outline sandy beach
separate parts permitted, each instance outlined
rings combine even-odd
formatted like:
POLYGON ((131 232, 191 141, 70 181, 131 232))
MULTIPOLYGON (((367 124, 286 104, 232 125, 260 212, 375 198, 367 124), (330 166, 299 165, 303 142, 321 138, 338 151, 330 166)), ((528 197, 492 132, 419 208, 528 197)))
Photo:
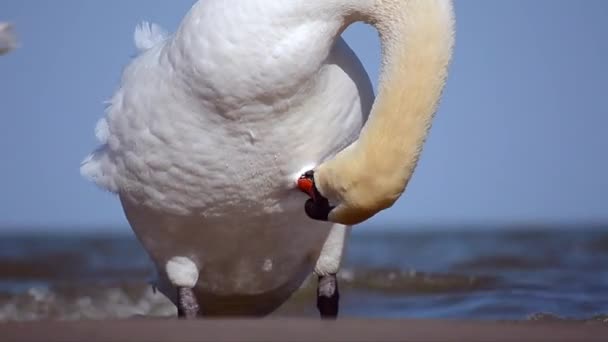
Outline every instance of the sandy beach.
POLYGON ((430 320, 371 320, 347 319, 331 322, 312 319, 206 320, 190 321, 180 321, 173 319, 133 319, 129 320, 99 321, 58 321, 10 323, 0 324, 0 341, 42 341, 46 342, 59 341, 90 341, 169 341, 173 342, 192 341, 384 341, 506 341, 588 341, 605 341, 608 335, 608 328, 605 324, 592 322, 583 323, 571 322, 497 322, 430 320))

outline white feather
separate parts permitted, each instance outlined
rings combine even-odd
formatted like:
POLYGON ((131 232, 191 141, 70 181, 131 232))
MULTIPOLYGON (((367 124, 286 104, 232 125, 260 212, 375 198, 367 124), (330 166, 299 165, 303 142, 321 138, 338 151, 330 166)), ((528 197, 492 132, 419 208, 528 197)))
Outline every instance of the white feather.
POLYGON ((97 123, 95 129, 95 135, 98 140, 101 144, 106 144, 110 133, 109 134, 109 129, 107 121, 105 118, 101 118, 97 123))
POLYGON ((166 263, 165 270, 167 274, 169 280, 176 286, 189 288, 193 288, 196 284, 198 280, 199 276, 197 265, 190 259, 186 257, 181 256, 177 256, 172 258, 166 263))
POLYGON ((110 192, 117 193, 119 190, 114 175, 116 167, 110 159, 108 148, 109 147, 105 144, 99 147, 82 161, 80 167, 80 174, 86 179, 96 184, 100 187, 110 192))
POLYGON ((134 32, 134 40, 136 48, 140 51, 144 51, 149 49, 153 47, 163 41, 168 37, 167 31, 157 24, 144 21, 139 24, 136 28, 134 32))

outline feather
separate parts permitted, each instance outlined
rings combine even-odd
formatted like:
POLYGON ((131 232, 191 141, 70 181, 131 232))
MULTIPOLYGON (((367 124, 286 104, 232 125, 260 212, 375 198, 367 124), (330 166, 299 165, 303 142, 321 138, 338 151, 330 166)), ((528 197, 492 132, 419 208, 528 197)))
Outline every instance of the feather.
POLYGON ((141 52, 149 49, 153 47, 157 44, 165 40, 169 36, 166 30, 157 24, 144 21, 137 26, 134 32, 134 40, 136 48, 141 52))

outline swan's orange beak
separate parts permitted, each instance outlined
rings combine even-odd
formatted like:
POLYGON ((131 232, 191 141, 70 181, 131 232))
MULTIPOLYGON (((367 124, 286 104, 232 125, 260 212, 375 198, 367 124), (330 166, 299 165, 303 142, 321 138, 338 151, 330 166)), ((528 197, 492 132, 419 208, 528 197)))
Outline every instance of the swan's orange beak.
POLYGON ((313 181, 312 175, 308 175, 308 173, 305 173, 298 179, 297 184, 298 188, 303 192, 307 194, 313 199, 315 198, 314 183, 314 179, 313 181))
POLYGON ((328 199, 323 196, 318 190, 315 185, 314 178, 314 171, 311 170, 301 175, 297 182, 297 186, 301 191, 305 193, 310 197, 305 204, 305 211, 308 216, 313 219, 327 222, 329 213, 333 208, 329 203, 328 199))

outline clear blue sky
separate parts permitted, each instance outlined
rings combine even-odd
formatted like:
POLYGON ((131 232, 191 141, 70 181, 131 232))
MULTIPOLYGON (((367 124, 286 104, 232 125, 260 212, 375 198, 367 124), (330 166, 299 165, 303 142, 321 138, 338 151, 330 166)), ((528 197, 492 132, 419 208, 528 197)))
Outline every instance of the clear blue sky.
MULTIPOLYGON (((432 224, 478 222, 510 223, 517 222, 608 221, 608 112, 605 97, 608 74, 608 0, 456 0, 457 24, 457 47, 448 86, 420 165, 406 195, 393 208, 374 219, 372 223, 400 222, 432 224)), ((0 60, 0 226, 20 225, 65 226, 127 226, 118 201, 82 179, 79 174, 79 163, 96 145, 93 132, 95 122, 103 113, 103 103, 115 89, 122 69, 134 53, 132 31, 140 20, 152 20, 173 31, 193 0, 165 0, 93 1, 71 0, 44 1, 32 0, 1 0, 0 19, 15 23, 22 47, 0 60)), ((379 49, 375 31, 363 25, 355 25, 345 34, 374 80, 378 73, 379 49)))

